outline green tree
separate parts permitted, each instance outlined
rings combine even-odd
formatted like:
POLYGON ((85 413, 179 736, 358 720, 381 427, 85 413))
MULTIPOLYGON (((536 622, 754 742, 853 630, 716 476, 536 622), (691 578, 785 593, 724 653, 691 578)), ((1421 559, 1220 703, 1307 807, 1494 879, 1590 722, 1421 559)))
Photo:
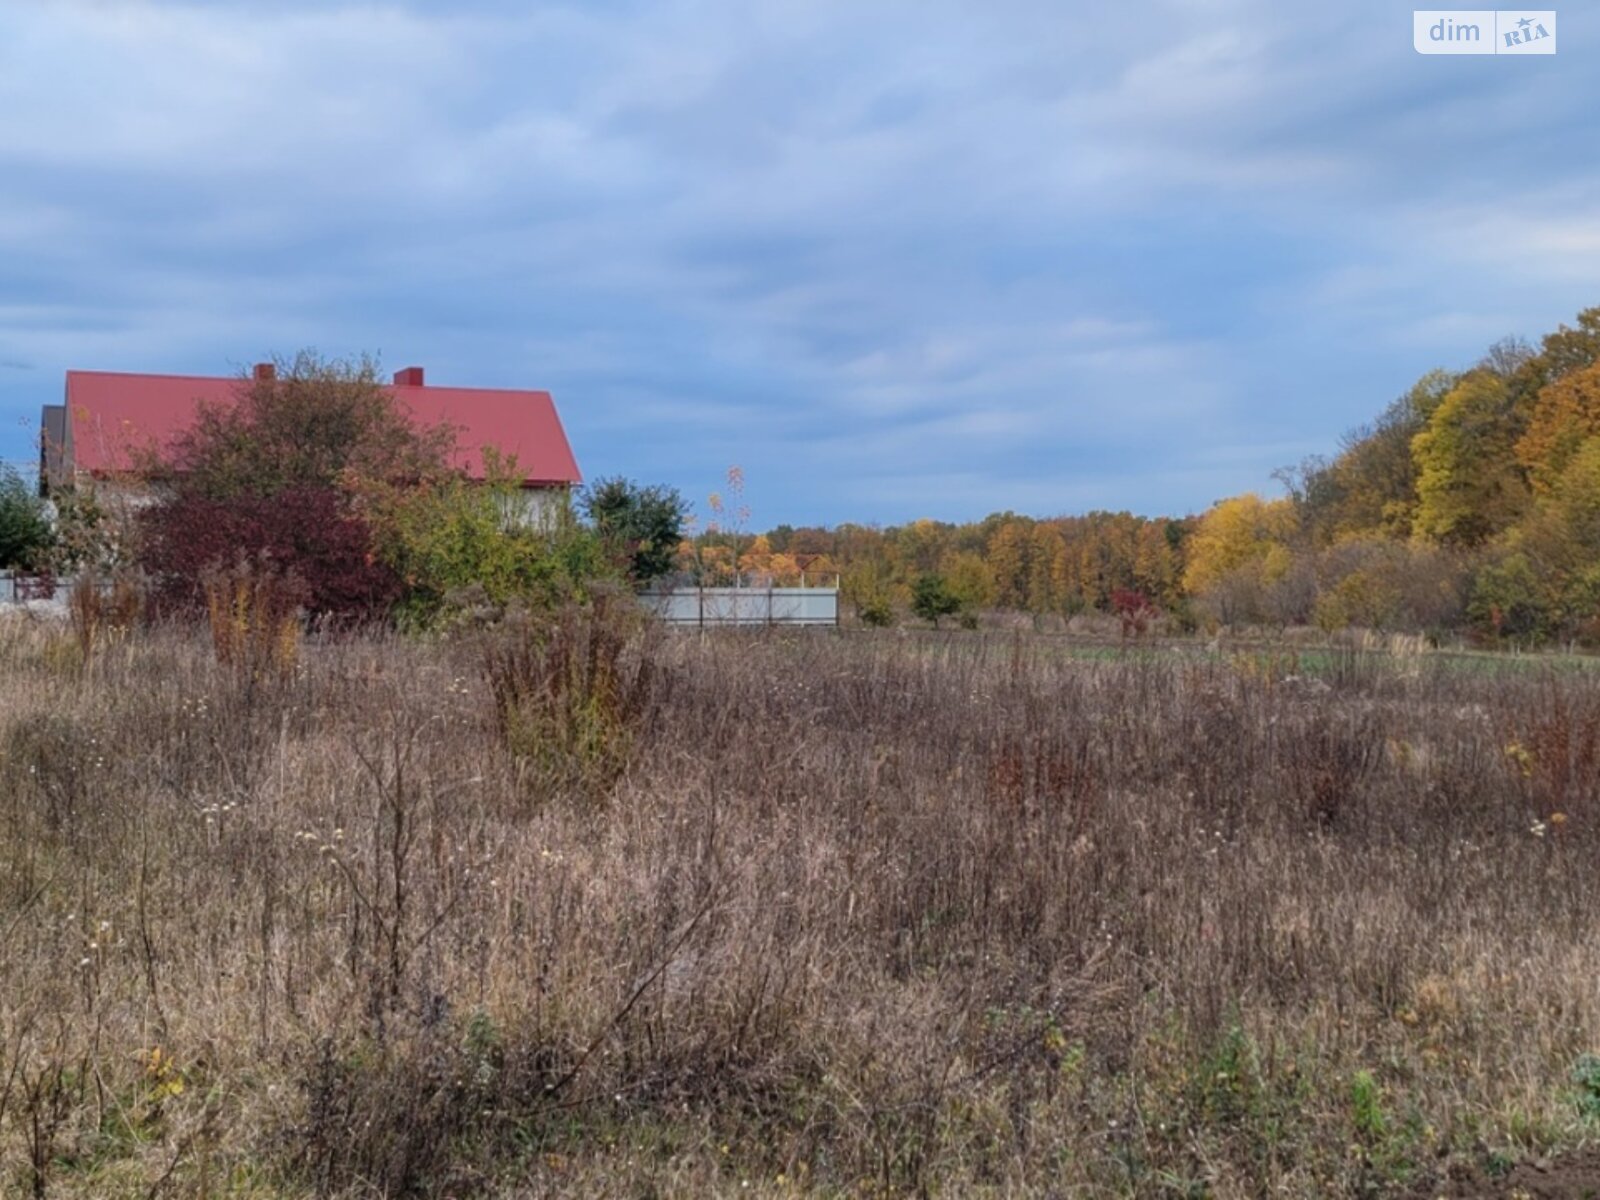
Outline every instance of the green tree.
POLYGON ((1550 595, 1560 597, 1560 624, 1592 638, 1600 610, 1597 606, 1600 558, 1600 436, 1579 444, 1553 488, 1539 498, 1536 509, 1521 521, 1506 539, 1547 584, 1550 595))
POLYGON ((644 487, 619 476, 595 481, 582 495, 582 509, 609 551, 625 564, 628 575, 636 585, 644 585, 671 572, 682 536, 687 508, 677 490, 659 485, 644 487))
POLYGON ((0 568, 34 569, 43 566, 53 543, 52 528, 43 502, 17 471, 8 465, 0 464, 0 568))
POLYGON ((1537 569, 1525 554, 1515 553, 1484 567, 1475 579, 1468 609, 1469 618, 1483 632, 1493 637, 1523 644, 1535 644, 1546 639, 1552 631, 1556 618, 1548 577, 1537 569))
POLYGON ((1600 436, 1594 436, 1581 443, 1574 451, 1562 475, 1556 482, 1552 493, 1543 503, 1544 515, 1554 520, 1567 540, 1574 565, 1600 561, 1600 436))
POLYGON ((546 512, 540 521, 530 524, 519 515, 519 484, 503 467, 483 483, 457 477, 368 491, 366 510, 372 521, 378 555, 402 578, 407 590, 398 612, 405 623, 423 628, 471 604, 484 603, 497 609, 517 601, 546 608, 580 597, 595 580, 615 575, 596 534, 578 522, 569 502, 546 512))
POLYGON ((895 621, 895 591, 890 571, 884 561, 869 558, 856 564, 842 576, 841 591, 843 598, 852 604, 859 619, 866 625, 874 627, 887 627, 895 621))
POLYGON ((1514 455, 1509 392, 1505 379, 1488 370, 1476 370, 1465 376, 1445 397, 1411 445, 1417 470, 1417 506, 1413 528, 1425 537, 1448 545, 1478 546, 1511 525, 1526 508, 1527 492, 1514 455))
POLYGON ((912 588, 912 610, 915 615, 931 622, 937 629, 940 618, 956 614, 961 608, 961 601, 951 590, 943 577, 933 572, 919 575, 912 588))
POLYGON ((993 602, 994 582, 990 570, 980 554, 972 551, 959 551, 946 555, 942 565, 942 575, 947 581, 948 589, 957 599, 963 611, 974 613, 989 606, 993 602))

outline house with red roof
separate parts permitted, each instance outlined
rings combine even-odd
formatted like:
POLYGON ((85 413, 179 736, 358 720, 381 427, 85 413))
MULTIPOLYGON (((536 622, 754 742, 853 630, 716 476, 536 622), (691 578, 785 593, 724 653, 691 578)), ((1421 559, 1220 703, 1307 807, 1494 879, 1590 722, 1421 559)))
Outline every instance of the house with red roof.
MULTIPOLYGON (((193 422, 201 404, 232 404, 248 381, 235 377, 207 377, 91 371, 67 371, 64 404, 44 407, 42 424, 40 486, 44 494, 93 482, 100 488, 120 490, 137 481, 140 463, 165 459, 174 442, 193 422)), ((485 479, 485 451, 491 449, 503 460, 514 460, 530 516, 541 509, 546 498, 565 493, 582 479, 551 395, 547 391, 473 388, 427 385, 422 366, 397 371, 386 389, 422 428, 446 424, 456 431, 456 465, 472 479, 485 479)), ((252 376, 258 381, 275 378, 273 364, 256 364, 252 376)))

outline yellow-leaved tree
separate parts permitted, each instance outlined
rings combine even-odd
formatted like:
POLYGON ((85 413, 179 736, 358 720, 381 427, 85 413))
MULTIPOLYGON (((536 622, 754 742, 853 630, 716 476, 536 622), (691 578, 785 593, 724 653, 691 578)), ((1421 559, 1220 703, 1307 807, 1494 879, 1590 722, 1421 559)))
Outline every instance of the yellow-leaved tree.
POLYGON ((1412 451, 1416 467, 1417 506, 1412 530, 1425 538, 1448 545, 1478 546, 1511 525, 1526 508, 1527 490, 1514 455, 1509 392, 1505 379, 1489 370, 1476 370, 1462 377, 1432 413, 1425 428, 1413 438, 1412 451))
POLYGON ((958 599, 965 610, 975 612, 993 604, 995 590, 993 574, 982 556, 970 550, 948 553, 941 562, 941 572, 951 593, 958 599))
POLYGON ((1258 573, 1262 582, 1273 582, 1287 571, 1291 558, 1288 544, 1295 531, 1296 518, 1292 503, 1286 499, 1268 501, 1253 492, 1220 501, 1202 516, 1187 543, 1187 563, 1183 577, 1184 587, 1192 594, 1204 593, 1240 571, 1258 573))
POLYGON ((1004 608, 1023 609, 1027 606, 1032 561, 1034 549, 1031 520, 1011 518, 1005 521, 993 534, 988 545, 988 563, 993 577, 996 603, 1004 608))

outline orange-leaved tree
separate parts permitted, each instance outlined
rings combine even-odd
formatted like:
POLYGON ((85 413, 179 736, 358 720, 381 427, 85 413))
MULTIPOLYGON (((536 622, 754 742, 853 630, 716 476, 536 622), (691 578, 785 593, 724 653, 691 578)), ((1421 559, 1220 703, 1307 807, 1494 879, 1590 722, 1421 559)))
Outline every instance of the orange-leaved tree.
POLYGON ((1544 494, 1551 491, 1584 441, 1600 433, 1600 364, 1593 364, 1570 372, 1542 388, 1535 399, 1527 428, 1515 446, 1516 458, 1528 473, 1529 481, 1536 493, 1544 494))

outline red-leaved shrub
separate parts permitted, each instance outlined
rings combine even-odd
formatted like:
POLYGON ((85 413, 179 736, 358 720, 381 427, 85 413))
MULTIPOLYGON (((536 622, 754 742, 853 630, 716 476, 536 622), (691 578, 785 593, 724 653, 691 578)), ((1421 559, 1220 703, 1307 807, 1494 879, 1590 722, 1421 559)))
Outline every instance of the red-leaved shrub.
POLYGON ((1119 588, 1112 591, 1111 600, 1113 611, 1121 623, 1121 631, 1124 638, 1141 636, 1146 633, 1152 620, 1158 615, 1158 609, 1148 597, 1139 591, 1119 588))
POLYGON ((269 496, 237 495, 221 500, 182 491, 144 512, 143 565, 152 578, 159 612, 205 613, 204 575, 242 560, 296 577, 308 614, 355 622, 383 616, 401 593, 400 579, 374 555, 370 530, 337 489, 320 487, 286 490, 269 496))

